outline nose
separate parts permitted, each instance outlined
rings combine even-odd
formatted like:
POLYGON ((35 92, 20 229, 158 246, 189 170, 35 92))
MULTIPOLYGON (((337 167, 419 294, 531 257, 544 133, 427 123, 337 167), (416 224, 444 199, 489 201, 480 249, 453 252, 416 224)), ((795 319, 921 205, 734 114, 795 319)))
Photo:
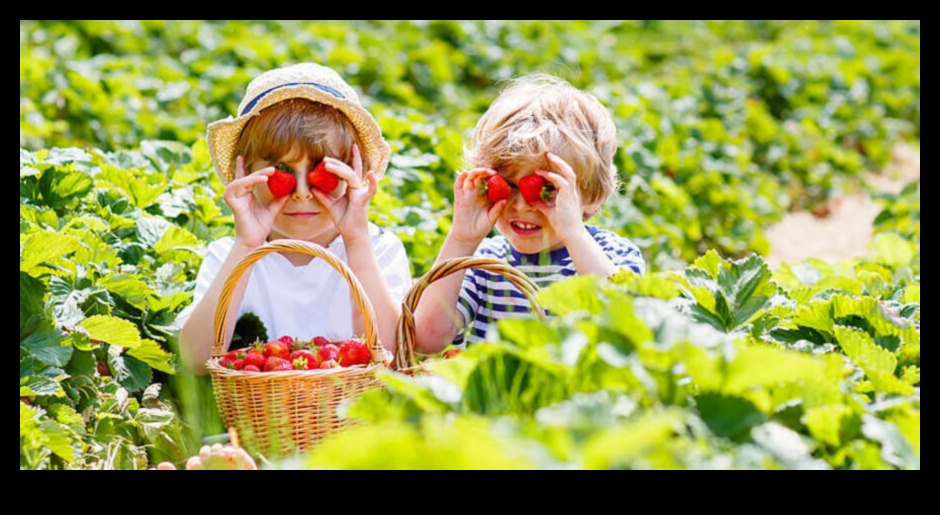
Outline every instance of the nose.
POLYGON ((297 172, 296 174, 297 184, 293 193, 292 198, 297 201, 306 200, 310 200, 314 198, 307 180, 307 172, 297 172))
POLYGON ((513 188, 509 198, 507 201, 507 206, 518 212, 522 212, 527 211, 535 209, 527 203, 521 193, 517 188, 513 188))

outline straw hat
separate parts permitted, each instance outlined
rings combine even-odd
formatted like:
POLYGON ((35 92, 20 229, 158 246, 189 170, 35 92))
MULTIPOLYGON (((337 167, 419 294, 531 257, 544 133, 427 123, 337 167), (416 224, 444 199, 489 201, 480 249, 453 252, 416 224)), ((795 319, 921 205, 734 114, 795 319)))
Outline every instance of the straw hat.
POLYGON ((245 95, 238 108, 238 117, 229 117, 209 124, 207 136, 208 149, 217 173, 224 184, 228 184, 234 177, 235 167, 235 147, 242 130, 250 118, 257 115, 261 110, 276 103, 293 98, 303 98, 329 105, 344 113, 358 132, 364 171, 373 170, 379 179, 384 173, 390 157, 390 148, 381 135, 381 129, 371 114, 362 107, 357 93, 334 70, 315 63, 302 63, 268 71, 258 76, 249 83, 245 95))

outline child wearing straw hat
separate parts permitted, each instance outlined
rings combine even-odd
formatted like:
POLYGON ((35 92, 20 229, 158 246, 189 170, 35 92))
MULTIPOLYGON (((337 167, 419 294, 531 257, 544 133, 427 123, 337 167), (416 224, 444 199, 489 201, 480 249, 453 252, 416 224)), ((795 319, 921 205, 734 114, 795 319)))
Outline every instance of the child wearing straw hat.
MULTIPOLYGON (((626 238, 585 223, 619 187, 613 159, 616 148, 615 127, 609 111, 594 97, 553 76, 537 75, 517 79, 497 97, 477 123, 466 156, 472 168, 459 174, 455 180, 453 224, 436 261, 473 255, 501 260, 525 273, 540 287, 573 275, 594 274, 607 277, 624 268, 642 274, 646 265, 638 247, 626 238), (487 239, 495 225, 498 235, 487 239)), ((436 280, 426 290, 414 313, 416 332, 415 350, 427 354, 438 353, 450 343, 459 345, 485 341, 488 328, 500 319, 526 317, 529 310, 525 296, 501 275, 474 268, 436 280)))
MULTIPOLYGON (((267 71, 251 81, 235 115, 208 125, 207 142, 213 165, 225 187, 224 200, 233 212, 235 236, 211 242, 196 279, 193 303, 177 317, 182 362, 197 373, 205 373, 214 341, 214 317, 224 282, 245 255, 272 239, 296 239, 319 244, 340 258, 360 280, 375 311, 378 336, 388 350, 393 351, 401 301, 411 284, 410 268, 402 242, 395 235, 368 222, 368 205, 389 162, 390 150, 375 119, 362 106, 356 92, 335 71, 314 63, 303 63, 267 71), (328 186, 313 177, 313 171, 336 183, 328 186)), ((240 279, 229 302, 226 342, 230 342, 237 318, 251 311, 264 323, 271 340, 281 336, 345 338, 364 332, 363 316, 351 297, 348 282, 324 261, 303 254, 274 252, 259 259, 240 279)))

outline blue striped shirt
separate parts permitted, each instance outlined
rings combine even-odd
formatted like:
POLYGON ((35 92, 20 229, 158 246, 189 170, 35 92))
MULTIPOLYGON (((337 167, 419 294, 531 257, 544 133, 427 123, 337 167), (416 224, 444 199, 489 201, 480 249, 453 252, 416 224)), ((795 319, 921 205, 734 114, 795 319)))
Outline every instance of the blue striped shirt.
MULTIPOLYGON (((487 330, 497 319, 523 318, 530 312, 526 297, 502 275, 479 269, 472 268, 467 270, 463 280, 457 308, 464 320, 468 321, 467 344, 485 340, 487 330)), ((474 255, 503 261, 524 273, 541 288, 568 277, 575 276, 577 272, 566 246, 547 253, 535 254, 522 254, 515 250, 503 235, 484 239, 474 255)), ((609 231, 587 226, 589 232, 615 266, 629 269, 641 274, 645 271, 645 263, 638 247, 628 239, 609 231)), ((454 339, 453 345, 463 345, 464 337, 463 332, 454 339)))

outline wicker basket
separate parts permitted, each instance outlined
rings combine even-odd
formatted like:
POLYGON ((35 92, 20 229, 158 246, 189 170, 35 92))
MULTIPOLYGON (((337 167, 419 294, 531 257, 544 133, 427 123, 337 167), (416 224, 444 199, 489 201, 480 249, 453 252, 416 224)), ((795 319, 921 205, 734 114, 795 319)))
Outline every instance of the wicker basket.
POLYGON ((355 397, 370 389, 382 387, 373 374, 377 369, 386 367, 386 352, 378 341, 374 310, 361 284, 348 267, 333 254, 322 247, 304 241, 287 239, 268 243, 250 252, 234 269, 224 284, 215 315, 215 341, 211 357, 207 363, 217 404, 227 426, 236 430, 243 446, 251 452, 270 457, 285 456, 310 449, 327 436, 355 423, 338 415, 337 409, 342 401, 355 397), (346 280, 365 320, 365 339, 371 350, 371 364, 320 370, 301 370, 260 373, 228 369, 218 363, 227 346, 225 340, 227 315, 232 294, 242 275, 257 261, 271 252, 297 252, 324 259, 346 280))
POLYGON ((412 286, 402 303, 402 311, 397 330, 398 344, 395 360, 395 367, 398 372, 410 375, 421 372, 422 367, 418 365, 415 348, 416 341, 414 311, 423 292, 433 282, 456 272, 470 268, 477 268, 502 275, 521 291, 539 317, 545 320, 544 312, 536 297, 539 288, 528 276, 504 262, 489 258, 471 257, 461 257, 442 261, 434 266, 412 286))

